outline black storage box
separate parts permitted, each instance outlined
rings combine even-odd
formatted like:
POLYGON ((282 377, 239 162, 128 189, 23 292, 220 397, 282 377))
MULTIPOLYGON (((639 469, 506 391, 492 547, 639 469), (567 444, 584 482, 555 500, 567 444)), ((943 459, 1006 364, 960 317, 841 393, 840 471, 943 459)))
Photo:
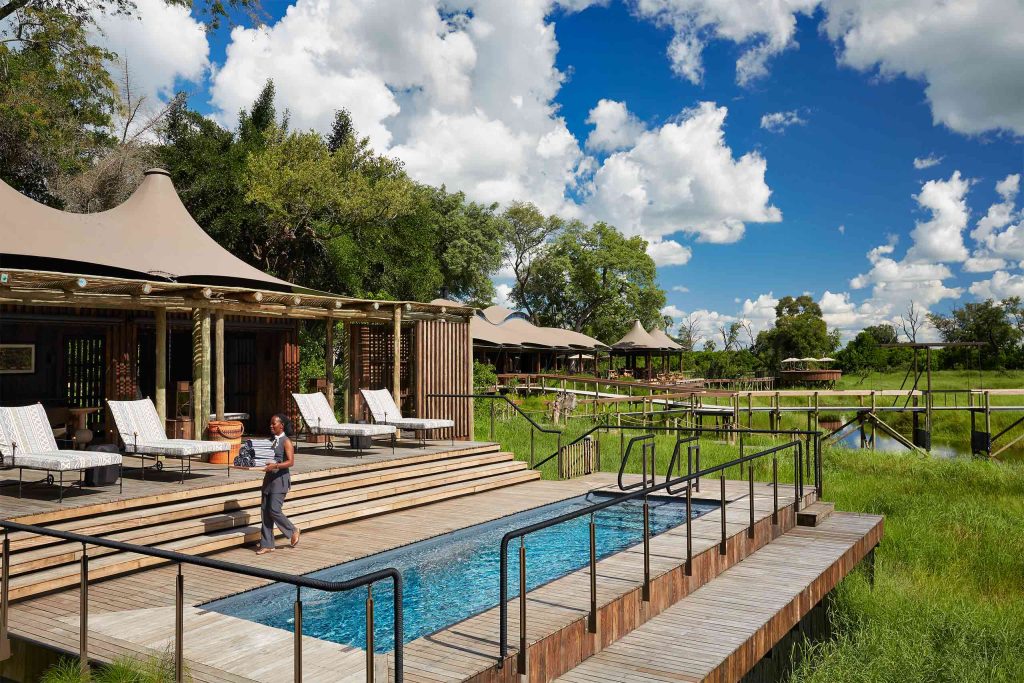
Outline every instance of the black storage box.
MULTIPOLYGON (((86 469, 84 475, 84 485, 94 487, 115 484, 118 479, 120 471, 120 465, 109 465, 96 467, 86 469)), ((87 450, 92 451, 115 453, 119 452, 118 448, 112 444, 102 444, 88 447, 87 450)))
MULTIPOLYGON (((350 447, 353 449, 362 450, 372 448, 372 437, 368 435, 363 436, 350 436, 350 447)), ((366 420, 357 420, 355 424, 367 424, 366 420)))

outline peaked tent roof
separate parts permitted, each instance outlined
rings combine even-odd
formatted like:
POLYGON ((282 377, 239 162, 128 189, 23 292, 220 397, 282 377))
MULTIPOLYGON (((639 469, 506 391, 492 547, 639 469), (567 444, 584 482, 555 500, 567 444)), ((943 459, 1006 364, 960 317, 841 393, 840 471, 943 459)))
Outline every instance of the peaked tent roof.
POLYGON ((167 171, 151 168, 135 192, 122 204, 108 211, 80 214, 61 211, 33 201, 0 180, 0 234, 5 236, 0 245, 0 257, 5 267, 191 283, 202 285, 236 286, 290 292, 313 292, 267 274, 241 260, 222 247, 197 224, 180 200, 167 171))
POLYGON ((649 333, 652 339, 657 343, 661 344, 663 349, 672 350, 681 350, 684 348, 669 337, 665 331, 659 328, 654 328, 649 333))
POLYGON ((543 349, 573 349, 590 350, 607 347, 600 341, 575 331, 534 325, 521 314, 499 306, 492 306, 477 313, 470 321, 470 332, 475 343, 510 348, 543 349))
POLYGON ((662 350, 663 346, 657 342, 644 328, 637 319, 630 330, 619 340, 611 346, 615 349, 638 350, 662 350))

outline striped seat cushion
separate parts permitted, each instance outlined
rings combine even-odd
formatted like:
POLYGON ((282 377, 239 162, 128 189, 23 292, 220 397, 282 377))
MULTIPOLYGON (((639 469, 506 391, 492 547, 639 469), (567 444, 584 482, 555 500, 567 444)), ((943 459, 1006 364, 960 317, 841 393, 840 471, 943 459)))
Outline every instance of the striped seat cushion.
POLYGON ((431 430, 436 429, 451 428, 455 426, 455 421, 444 419, 399 418, 401 419, 388 420, 388 424, 393 425, 398 428, 409 430, 431 430))
POLYGON ((220 442, 178 439, 166 439, 156 442, 145 442, 141 441, 137 444, 131 443, 130 439, 125 445, 125 453, 132 453, 160 455, 184 458, 214 453, 230 451, 231 444, 227 442, 220 442))
POLYGON ((417 430, 429 430, 455 427, 454 421, 446 419, 414 418, 403 417, 391 394, 387 389, 373 390, 361 389, 361 394, 376 423, 392 425, 402 429, 417 430))
POLYGON ((43 405, 37 403, 29 406, 8 407, 0 408, 0 454, 10 455, 14 452, 20 453, 25 452, 50 453, 59 451, 43 405))
POLYGON ((338 436, 379 436, 395 434, 397 429, 391 425, 346 423, 317 429, 310 429, 311 433, 338 436))
POLYGON ((8 455, 3 456, 3 466, 16 468, 21 467, 32 469, 54 471, 67 471, 80 470, 95 467, 121 464, 122 460, 121 454, 89 451, 56 451, 33 453, 22 453, 19 449, 13 457, 8 455))

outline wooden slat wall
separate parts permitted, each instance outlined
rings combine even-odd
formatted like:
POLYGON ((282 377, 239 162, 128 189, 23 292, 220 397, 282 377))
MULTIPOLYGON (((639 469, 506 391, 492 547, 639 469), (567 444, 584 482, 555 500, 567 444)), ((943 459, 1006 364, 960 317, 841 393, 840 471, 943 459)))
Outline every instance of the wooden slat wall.
POLYGON ((300 371, 300 350, 298 338, 298 323, 294 322, 291 328, 281 334, 282 341, 280 355, 280 378, 278 403, 283 411, 297 424, 298 420, 298 411, 291 394, 299 391, 300 371))
MULTIPOLYGON (((394 362, 393 343, 393 328, 391 323, 360 323, 350 325, 349 353, 352 359, 352 375, 350 381, 350 398, 354 419, 370 419, 365 410, 359 389, 387 389, 392 392, 392 383, 394 362)), ((393 397, 407 416, 414 414, 408 398, 412 383, 412 367, 409 360, 414 348, 414 327, 403 325, 401 334, 400 373, 402 396, 393 397)))
POLYGON ((439 321, 417 321, 415 329, 415 397, 417 416, 427 418, 444 418, 456 420, 454 435, 445 430, 436 438, 472 439, 473 431, 472 400, 457 398, 428 398, 430 394, 460 393, 467 394, 472 393, 471 355, 472 349, 468 323, 459 323, 439 321))

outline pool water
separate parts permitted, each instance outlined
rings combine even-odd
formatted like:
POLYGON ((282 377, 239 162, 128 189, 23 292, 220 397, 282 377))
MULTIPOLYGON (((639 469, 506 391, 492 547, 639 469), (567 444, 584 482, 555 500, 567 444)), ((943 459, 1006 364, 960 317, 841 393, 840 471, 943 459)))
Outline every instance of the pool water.
MULTIPOLYGON (((498 605, 500 576, 499 549, 501 537, 509 531, 608 499, 606 494, 592 493, 461 530, 316 572, 310 576, 329 581, 343 580, 392 565, 403 574, 404 639, 405 643, 437 631, 498 605)), ((589 519, 585 516, 526 536, 528 589, 532 590, 589 564, 589 519)), ((303 588, 303 633, 312 637, 365 648, 365 588, 333 594, 303 588)), ((209 610, 291 631, 295 587, 276 584, 203 605, 209 610)), ((605 557, 642 542, 642 502, 634 499, 598 512, 596 516, 596 541, 598 558, 605 557)), ((375 649, 380 652, 393 650, 391 582, 380 582, 374 587, 375 649)), ((650 497, 650 523, 652 537, 685 522, 685 500, 654 496, 650 497)), ((509 545, 509 596, 518 595, 518 540, 509 545)), ((716 508, 716 504, 695 500, 691 506, 694 518, 716 508)))

